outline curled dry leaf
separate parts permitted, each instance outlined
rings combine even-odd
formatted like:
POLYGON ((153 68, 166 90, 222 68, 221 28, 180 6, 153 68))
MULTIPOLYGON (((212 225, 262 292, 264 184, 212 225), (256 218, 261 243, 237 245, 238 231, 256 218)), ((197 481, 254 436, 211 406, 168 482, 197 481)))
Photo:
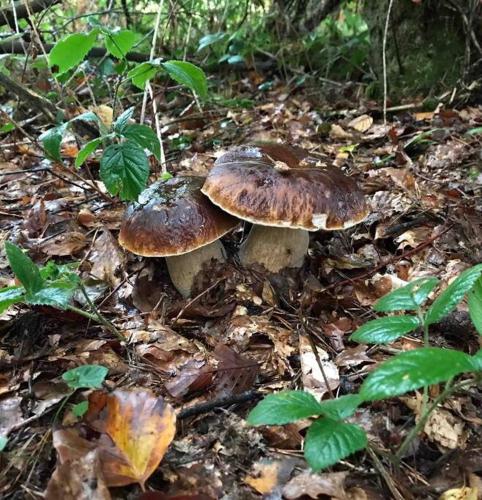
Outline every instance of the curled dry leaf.
POLYGON ((110 500, 111 496, 105 482, 97 450, 93 450, 78 459, 68 461, 62 464, 58 464, 48 484, 44 498, 47 500, 110 500))
POLYGON ((109 394, 103 391, 95 391, 89 395, 89 409, 84 421, 101 436, 97 439, 90 441, 80 435, 81 427, 58 430, 53 433, 53 442, 62 464, 72 460, 79 460, 92 450, 97 449, 104 478, 107 486, 122 486, 137 482, 144 488, 145 482, 158 466, 175 434, 175 412, 161 397, 156 397, 148 390, 127 391, 123 390, 116 390, 109 394))
POLYGON ((328 496, 335 499, 343 499, 347 497, 344 488, 344 482, 349 472, 337 472, 318 474, 309 471, 305 471, 290 480, 283 488, 283 497, 289 500, 304 497, 308 497, 313 499, 317 499, 321 496, 328 496))
POLYGON ((121 251, 115 239, 109 230, 104 230, 100 236, 96 240, 94 244, 92 253, 89 259, 93 264, 90 274, 95 277, 106 282, 115 287, 120 283, 120 279, 118 275, 118 271, 121 267, 124 259, 121 251))
POLYGON ((365 114, 352 119, 348 124, 348 126, 362 133, 368 131, 373 124, 373 119, 370 115, 365 114))

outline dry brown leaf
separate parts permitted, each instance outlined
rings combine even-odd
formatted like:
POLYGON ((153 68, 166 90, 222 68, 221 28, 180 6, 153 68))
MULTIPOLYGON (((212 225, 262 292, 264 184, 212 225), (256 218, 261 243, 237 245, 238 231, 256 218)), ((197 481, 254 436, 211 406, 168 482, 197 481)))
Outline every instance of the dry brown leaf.
POLYGON ((122 265, 124 258, 123 254, 120 249, 116 240, 112 235, 109 230, 104 230, 102 234, 97 238, 94 244, 92 253, 89 259, 93 264, 93 266, 90 274, 95 277, 110 284, 114 287, 120 283, 120 278, 117 274, 122 265))
POLYGON ((348 124, 348 126, 362 133, 367 132, 373 124, 373 119, 370 115, 365 114, 352 119, 348 124))
POLYGON ((110 128, 112 124, 113 118, 113 110, 110 106, 101 104, 102 105, 91 107, 91 111, 93 111, 100 119, 107 128, 110 128))
POLYGON ((334 390, 339 386, 340 380, 337 366, 330 360, 328 353, 319 347, 316 348, 321 365, 321 369, 318 362, 317 357, 313 351, 310 341, 306 336, 300 334, 300 355, 303 385, 306 391, 311 392, 319 401, 329 389, 334 390))
POLYGON ((74 232, 64 233, 46 241, 46 242, 40 245, 41 250, 46 254, 50 256, 71 256, 87 246, 88 242, 84 234, 79 232, 73 231, 74 232))
POLYGON ((82 426, 53 431, 53 443, 59 456, 60 465, 75 460, 80 460, 93 449, 98 451, 102 472, 107 486, 122 486, 137 482, 143 487, 145 482, 158 466, 174 436, 176 418, 173 409, 160 398, 156 397, 148 390, 138 390, 132 391, 116 390, 111 393, 96 390, 89 395, 89 409, 83 421, 100 433, 100 438, 89 441, 81 436, 82 426))
POLYGON ((295 499, 306 496, 316 499, 323 495, 329 496, 334 499, 346 499, 344 487, 344 482, 349 472, 342 472, 322 473, 318 474, 309 471, 305 471, 290 480, 283 488, 283 497, 289 500, 295 499))
POLYGON ((352 135, 344 130, 340 125, 334 124, 331 127, 329 134, 330 138, 335 139, 352 139, 352 135))
POLYGON ((430 415, 424 427, 424 431, 430 439, 449 449, 464 449, 467 436, 464 427, 464 422, 443 408, 436 408, 430 415))
POLYGON ((469 487, 463 487, 461 488, 456 488, 448 490, 442 494, 439 498, 439 500, 478 500, 478 489, 469 487))
POLYGON ((267 495, 272 494, 284 484, 290 475, 295 465, 294 460, 278 460, 274 461, 268 460, 262 460, 254 464, 253 469, 253 473, 245 478, 244 482, 259 493, 263 495, 267 495))
POLYGON ((93 450, 77 460, 73 460, 58 464, 52 476, 49 481, 45 494, 45 500, 110 500, 111 496, 105 482, 103 475, 97 450, 93 450))
POLYGON ((359 345, 355 347, 347 348, 336 357, 335 362, 338 367, 350 367, 357 366, 366 362, 373 363, 374 361, 366 354, 367 346, 363 345, 359 345))

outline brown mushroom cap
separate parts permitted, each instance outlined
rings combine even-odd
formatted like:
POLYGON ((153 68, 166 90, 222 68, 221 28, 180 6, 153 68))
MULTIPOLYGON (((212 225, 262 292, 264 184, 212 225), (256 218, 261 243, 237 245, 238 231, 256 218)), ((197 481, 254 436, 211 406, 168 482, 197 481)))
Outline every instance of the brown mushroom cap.
POLYGON ((301 148, 286 146, 279 144, 243 145, 226 153, 217 159, 204 184, 202 191, 213 203, 232 215, 259 225, 304 229, 309 231, 345 229, 360 222, 368 215, 368 208, 363 193, 352 178, 346 176, 338 168, 322 166, 320 158, 301 148))
POLYGON ((200 192, 205 178, 188 176, 172 178, 166 181, 158 181, 154 183, 141 193, 138 202, 129 206, 122 221, 119 237, 119 244, 133 253, 148 257, 165 257, 179 255, 190 252, 211 243, 220 238, 235 227, 240 222, 215 206, 200 192))

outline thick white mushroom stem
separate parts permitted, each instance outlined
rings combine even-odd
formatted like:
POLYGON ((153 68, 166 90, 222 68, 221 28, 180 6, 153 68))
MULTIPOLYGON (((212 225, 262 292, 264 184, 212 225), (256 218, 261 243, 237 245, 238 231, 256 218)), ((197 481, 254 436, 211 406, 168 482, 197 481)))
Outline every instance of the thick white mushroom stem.
POLYGON ((224 263, 226 259, 226 254, 223 245, 219 239, 207 245, 199 248, 191 252, 176 256, 166 257, 166 263, 172 282, 181 295, 186 298, 190 296, 195 277, 202 269, 204 264, 208 263, 213 259, 224 263))
POLYGON ((256 263, 262 265, 270 272, 276 273, 285 268, 301 268, 309 246, 309 235, 308 231, 301 229, 296 229, 253 225, 253 226, 246 240, 241 246, 239 253, 240 259, 243 265, 247 265, 256 263))

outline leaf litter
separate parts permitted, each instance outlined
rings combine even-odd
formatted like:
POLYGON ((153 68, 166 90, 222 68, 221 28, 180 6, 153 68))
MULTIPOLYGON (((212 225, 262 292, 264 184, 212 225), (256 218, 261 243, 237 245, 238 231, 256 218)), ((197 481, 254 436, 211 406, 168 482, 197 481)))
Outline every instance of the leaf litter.
MULTIPOLYGON (((400 112, 383 125, 377 104, 352 100, 351 109, 338 109, 312 93, 289 89, 279 83, 262 97, 246 83, 243 89, 255 103, 251 109, 212 109, 222 120, 213 120, 208 109, 202 119, 179 121, 174 107, 163 117, 169 168, 174 173, 205 175, 222 151, 213 146, 214 139, 224 148, 254 140, 287 141, 316 152, 357 179, 371 199, 372 211, 366 222, 346 232, 312 233, 310 251, 302 270, 268 277, 259 269, 242 270, 235 264, 214 266, 198 279, 198 291, 213 287, 190 302, 182 300, 170 284, 163 259, 140 259, 119 249, 116 238, 124 207, 73 176, 68 168, 53 164, 49 170, 23 172, 39 165, 34 148, 11 144, 2 151, 0 243, 10 239, 24 247, 39 265, 53 257, 60 262, 77 262, 91 299, 125 336, 125 342, 74 314, 37 306, 28 312, 22 305, 0 315, 0 434, 8 436, 9 446, 0 456, 0 497, 10 495, 21 483, 47 498, 109 498, 114 490, 120 499, 140 496, 140 485, 156 491, 161 499, 175 495, 242 498, 270 495, 274 498, 386 498, 387 487, 368 455, 359 453, 322 474, 312 474, 301 459, 304 423, 254 429, 245 424, 247 412, 262 394, 284 389, 304 388, 323 400, 355 390, 370 370, 393 353, 420 346, 419 334, 401 338, 388 347, 369 348, 351 343, 348 335, 370 318, 370 307, 384 294, 422 276, 438 276, 444 288, 462 270, 482 260, 480 136, 465 133, 482 122, 481 107, 421 113, 400 112), (110 369, 104 390, 76 392, 66 404, 63 422, 55 415, 67 392, 59 386, 63 371, 84 364, 101 364, 110 369), (71 416, 72 404, 90 400, 88 413, 80 418, 71 416), (174 145, 179 137, 189 137, 190 146, 181 150, 174 145)), ((480 444, 480 391, 475 389, 435 411, 410 452, 416 459, 416 468, 403 463, 401 471, 389 470, 397 489, 410 498, 471 498, 480 493, 481 462, 473 457, 480 444)), ((418 413, 419 402, 397 398, 358 409, 351 420, 365 428, 382 453, 399 444, 418 413)), ((473 353, 478 347, 476 335, 466 329, 451 336, 468 312, 462 303, 452 318, 431 329, 434 345, 458 347, 473 353)), ((0 280, 3 285, 14 284, 0 245, 0 280)), ((224 239, 232 256, 244 233, 238 230, 224 239)))

